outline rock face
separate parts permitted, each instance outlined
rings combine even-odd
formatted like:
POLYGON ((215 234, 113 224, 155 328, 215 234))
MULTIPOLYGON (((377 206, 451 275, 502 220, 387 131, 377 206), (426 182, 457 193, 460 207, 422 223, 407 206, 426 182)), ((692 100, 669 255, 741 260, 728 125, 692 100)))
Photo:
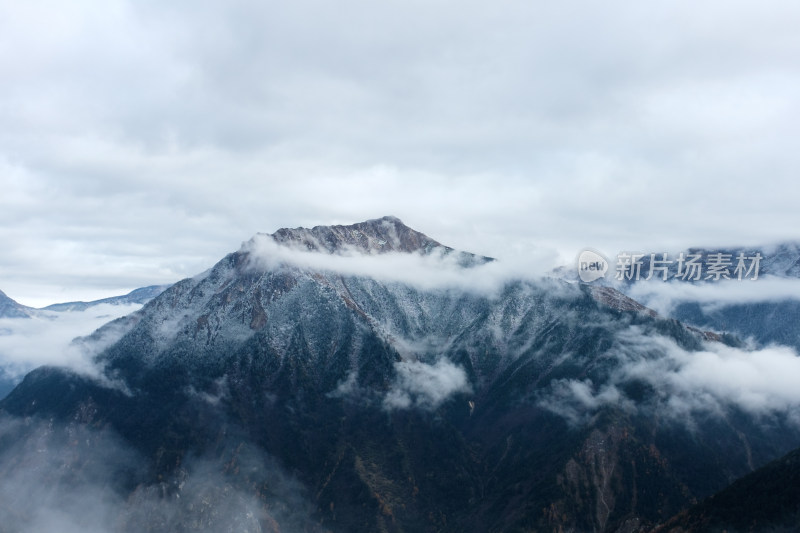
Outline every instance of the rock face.
MULTIPOLYGON (((392 215, 351 225, 317 226, 310 229, 303 228, 281 229, 267 236, 279 244, 295 249, 333 254, 365 254, 370 255, 390 253, 394 252, 425 255, 454 256, 462 266, 472 266, 490 262, 494 259, 460 251, 443 245, 424 234, 408 227, 392 215)), ((259 233, 256 238, 265 235, 259 233)))
MULTIPOLYGON (((52 421, 68 427, 110 430, 146 464, 135 477, 109 485, 125 504, 115 511, 120 530, 176 530, 175 521, 148 522, 136 509, 142 495, 153 506, 152 493, 168 499, 182 494, 188 462, 203 456, 219 483, 254 505, 237 522, 248 531, 309 530, 362 531, 633 531, 659 522, 800 443, 799 431, 777 417, 768 428, 742 411, 697 414, 690 424, 665 416, 657 382, 625 372, 625 365, 662 361, 666 346, 690 354, 711 342, 703 333, 656 315, 623 296, 557 280, 509 281, 496 291, 420 286, 287 263, 261 263, 247 244, 202 275, 174 284, 135 314, 104 327, 82 343, 103 347, 96 359, 104 370, 101 381, 57 369, 34 370, 0 405, 9 416, 52 421), (247 463, 241 450, 254 450, 268 459, 247 463), (308 510, 302 518, 287 512, 298 507, 308 510)), ((326 254, 414 254, 424 256, 461 254, 409 228, 393 217, 353 225, 281 230, 271 236, 278 244, 326 254)), ((213 527, 216 510, 197 505, 174 509, 183 524, 213 527)), ((465 254, 460 268, 480 268, 489 259, 465 254)), ((13 436, 0 440, 0 449, 14 442, 13 436)))
POLYGON ((276 242, 315 251, 324 251, 330 253, 338 253, 348 250, 356 250, 364 253, 411 252, 429 253, 436 249, 450 249, 423 234, 408 227, 395 217, 387 216, 347 226, 317 226, 311 229, 301 228, 281 229, 271 235, 276 242))

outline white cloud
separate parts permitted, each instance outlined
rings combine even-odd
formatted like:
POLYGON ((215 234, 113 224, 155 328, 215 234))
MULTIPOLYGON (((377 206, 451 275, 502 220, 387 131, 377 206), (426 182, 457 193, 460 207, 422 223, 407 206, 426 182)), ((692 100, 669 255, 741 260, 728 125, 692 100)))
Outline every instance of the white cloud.
POLYGON ((471 392, 471 387, 464 369, 443 358, 432 365, 417 361, 404 361, 395 363, 396 378, 384 399, 384 406, 388 409, 407 409, 413 407, 432 410, 438 407, 454 394, 471 392))
POLYGON ((278 244, 268 235, 258 235, 243 245, 243 250, 250 253, 250 264, 252 268, 267 270, 280 269, 284 264, 315 271, 333 272, 345 275, 367 277, 385 282, 399 282, 425 290, 453 288, 481 292, 495 292, 511 279, 538 279, 552 269, 555 263, 555 255, 541 249, 527 255, 520 255, 509 261, 494 261, 467 268, 460 266, 456 254, 446 254, 434 253, 427 255, 412 253, 389 253, 370 255, 346 250, 339 254, 309 251, 278 244))
POLYGON ((98 349, 116 339, 114 329, 107 331, 107 337, 98 346, 77 345, 70 342, 77 337, 89 335, 101 326, 119 317, 133 313, 143 306, 139 304, 121 305, 101 304, 81 311, 54 312, 40 311, 31 319, 6 318, 0 319, 0 367, 3 373, 12 380, 16 380, 34 368, 43 365, 66 366, 78 372, 94 375, 98 374, 92 360, 98 349))
POLYGON ((617 287, 634 299, 666 316, 670 315, 675 306, 683 302, 696 302, 707 309, 729 304, 735 304, 800 300, 800 279, 768 277, 761 277, 756 280, 733 280, 703 283, 694 283, 677 281, 667 282, 653 280, 634 284, 628 287, 617 287))
POLYGON ((748 350, 730 347, 716 342, 705 343, 703 351, 689 352, 681 348, 673 341, 664 337, 636 338, 633 332, 628 336, 626 354, 622 355, 624 366, 622 371, 624 378, 636 378, 649 382, 673 407, 681 406, 688 411, 721 411, 730 406, 735 406, 756 415, 767 415, 773 413, 791 414, 800 407, 800 358, 793 349, 782 346, 772 346, 757 350, 748 350), (660 355, 654 358, 640 358, 624 361, 636 348, 660 355))
POLYGON ((604 384, 596 392, 594 385, 591 380, 560 379, 552 381, 548 394, 541 397, 538 401, 538 405, 550 411, 563 417, 571 426, 578 426, 589 422, 596 411, 603 406, 611 405, 628 410, 634 410, 634 404, 620 392, 614 384, 604 384))
POLYGON ((629 410, 643 410, 656 409, 658 413, 680 422, 691 423, 694 415, 699 413, 723 415, 734 407, 759 417, 782 416, 800 425, 797 412, 800 407, 800 356, 792 349, 781 345, 755 350, 730 347, 717 342, 706 342, 700 351, 688 351, 669 338, 657 335, 647 335, 636 325, 618 335, 617 341, 607 355, 617 364, 600 384, 588 380, 557 380, 551 383, 549 389, 538 398, 539 405, 563 417, 572 424, 585 424, 598 409, 610 405, 629 410), (655 395, 635 404, 622 393, 625 384, 634 381, 644 382, 651 387, 655 395))

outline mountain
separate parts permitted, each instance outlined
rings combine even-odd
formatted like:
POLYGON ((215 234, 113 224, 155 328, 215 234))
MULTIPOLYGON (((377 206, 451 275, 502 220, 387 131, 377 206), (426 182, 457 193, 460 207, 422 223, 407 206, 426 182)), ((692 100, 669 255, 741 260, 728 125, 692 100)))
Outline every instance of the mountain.
POLYGON ((60 312, 71 311, 83 311, 91 307, 103 304, 118 305, 144 304, 157 296, 169 287, 169 285, 153 285, 136 289, 124 295, 112 297, 86 302, 81 301, 60 303, 53 304, 43 308, 43 310, 60 312))
MULTIPOLYGON (((697 248, 686 250, 684 256, 692 254, 700 257, 699 263, 706 265, 710 256, 720 253, 730 256, 729 274, 733 281, 721 281, 707 280, 705 272, 699 281, 676 279, 677 263, 669 265, 670 288, 675 295, 668 311, 668 316, 702 329, 732 333, 743 339, 752 339, 762 347, 774 343, 790 346, 800 351, 800 329, 795 326, 800 320, 800 301, 794 292, 777 293, 773 290, 760 299, 739 301, 718 291, 716 296, 700 296, 696 293, 681 290, 687 285, 707 290, 724 283, 725 290, 734 292, 738 283, 753 283, 753 292, 757 293, 758 284, 781 282, 789 284, 800 278, 800 242, 785 242, 773 246, 745 248, 741 247, 713 249, 697 248), (743 281, 736 280, 735 268, 740 254, 747 258, 760 257, 756 280, 750 279, 755 275, 743 276, 743 281)), ((654 280, 627 280, 614 286, 629 295, 646 299, 642 302, 648 304, 647 289, 654 289, 653 300, 663 299, 666 291, 656 285, 665 283, 656 276, 654 280)), ((641 271, 643 279, 649 274, 651 254, 643 254, 641 271)), ((752 265, 749 258, 745 263, 746 269, 752 265)), ((675 260, 678 255, 672 254, 667 258, 675 260)), ((663 258, 659 252, 655 259, 663 258)))
POLYGON ((797 531, 800 526, 800 448, 766 465, 738 480, 723 490, 670 520, 664 525, 656 529, 653 533, 689 533, 693 532, 714 533, 742 533, 751 531, 776 533, 797 531))
POLYGON ((0 291, 0 318, 29 318, 30 314, 33 310, 16 302, 7 296, 4 292, 0 291))
MULTIPOLYGON (((710 302, 682 301, 675 306, 671 314, 675 318, 702 328, 733 332, 743 338, 752 338, 761 345, 768 345, 774 343, 791 346, 800 352, 800 328, 795 327, 800 321, 800 300, 787 294, 782 297, 775 297, 761 301, 745 302, 710 302)), ((800 277, 800 243, 788 242, 773 247, 750 250, 739 249, 730 251, 735 258, 740 252, 751 256, 757 253, 763 257, 759 276, 763 279, 779 279, 794 280, 800 277)))
MULTIPOLYGON (((661 522, 800 444, 800 430, 783 411, 770 412, 769 424, 709 375, 701 375, 696 362, 721 360, 731 351, 744 358, 735 340, 664 318, 617 291, 551 279, 506 279, 492 286, 484 278, 498 275, 491 259, 449 249, 390 216, 349 226, 286 229, 254 237, 203 274, 174 284, 135 313, 108 324, 79 343, 95 357, 100 373, 91 376, 56 367, 33 370, 0 405, 13 430, 0 435, 0 474, 14 480, 34 470, 51 483, 93 479, 114 502, 103 514, 116 531, 225 530, 216 517, 224 515, 244 531, 640 531, 661 522), (14 456, 21 442, 35 443, 53 454, 14 456), (115 452, 96 457, 88 443, 116 441, 115 452), (232 501, 242 503, 232 515, 224 511, 232 501)), ((40 510, 0 503, 4 523, 40 517, 40 510)))

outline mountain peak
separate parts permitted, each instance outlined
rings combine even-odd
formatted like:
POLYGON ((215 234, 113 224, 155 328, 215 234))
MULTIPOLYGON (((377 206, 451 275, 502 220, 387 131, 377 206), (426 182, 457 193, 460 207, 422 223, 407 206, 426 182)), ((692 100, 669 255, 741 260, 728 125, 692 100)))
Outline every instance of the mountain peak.
POLYGON ((386 216, 349 225, 316 226, 310 229, 304 228, 283 228, 270 235, 278 243, 309 250, 336 253, 351 249, 372 254, 392 252, 402 252, 409 253, 418 252, 426 254, 435 249, 451 250, 433 239, 405 225, 399 218, 392 216, 386 216))

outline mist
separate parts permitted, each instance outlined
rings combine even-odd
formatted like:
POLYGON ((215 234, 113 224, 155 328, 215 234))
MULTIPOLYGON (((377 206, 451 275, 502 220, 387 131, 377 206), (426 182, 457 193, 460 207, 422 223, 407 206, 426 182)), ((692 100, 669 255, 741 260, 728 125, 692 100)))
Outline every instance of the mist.
POLYGON ((22 533, 115 533, 207 531, 212 533, 324 531, 311 520, 313 506, 309 505, 303 485, 285 471, 271 458, 244 441, 230 447, 220 456, 189 456, 168 476, 151 479, 148 461, 109 429, 97 430, 84 425, 59 423, 2 416, 0 426, 0 530, 22 533))
POLYGON ((722 280, 718 282, 696 283, 677 281, 665 282, 653 280, 639 282, 629 286, 620 285, 616 287, 625 294, 665 316, 669 316, 678 304, 685 302, 698 302, 704 310, 711 310, 729 304, 776 302, 791 300, 800 301, 800 280, 796 279, 765 276, 755 280, 722 280))
POLYGON ((7 379, 18 380, 33 368, 44 365, 64 366, 80 373, 98 375, 92 359, 97 350, 108 343, 102 343, 91 349, 85 344, 74 344, 72 339, 90 334, 103 325, 115 319, 135 312, 141 308, 140 304, 117 305, 107 304, 100 304, 81 311, 52 312, 48 311, 37 311, 30 319, 0 318, 0 370, 7 379))

